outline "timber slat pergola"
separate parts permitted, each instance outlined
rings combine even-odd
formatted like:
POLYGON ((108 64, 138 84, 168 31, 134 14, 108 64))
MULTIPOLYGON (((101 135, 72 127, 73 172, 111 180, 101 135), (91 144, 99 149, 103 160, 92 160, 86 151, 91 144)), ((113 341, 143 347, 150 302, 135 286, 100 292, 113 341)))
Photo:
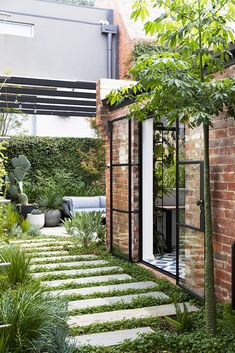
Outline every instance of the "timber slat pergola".
POLYGON ((5 112, 11 110, 14 112, 22 112, 27 114, 48 115, 63 116, 92 117, 96 116, 96 82, 80 81, 71 81, 47 79, 8 76, 0 76, 0 112, 5 112))

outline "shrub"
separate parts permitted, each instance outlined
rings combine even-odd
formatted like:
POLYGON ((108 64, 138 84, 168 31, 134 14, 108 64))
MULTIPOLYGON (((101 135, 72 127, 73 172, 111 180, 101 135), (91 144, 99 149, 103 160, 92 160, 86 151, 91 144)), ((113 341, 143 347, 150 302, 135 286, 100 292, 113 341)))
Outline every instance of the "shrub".
MULTIPOLYGON (((5 338, 7 347, 11 353, 28 352, 44 352, 53 353, 52 344, 50 348, 49 342, 55 335, 55 330, 59 331, 62 337, 64 336, 67 307, 66 302, 46 296, 40 289, 22 287, 16 291, 10 290, 4 293, 0 299, 0 323, 7 323, 11 325, 8 331, 7 337, 5 338)), ((64 346, 67 344, 64 341, 64 346)))
POLYGON ((21 228, 23 233, 29 232, 28 231, 30 227, 30 221, 29 223, 28 219, 23 219, 21 223, 21 228))
POLYGON ((30 277, 30 272, 29 268, 30 264, 30 259, 31 258, 27 257, 26 253, 16 246, 7 246, 0 249, 0 261, 2 262, 11 263, 11 266, 6 267, 1 270, 1 271, 7 278, 8 283, 9 282, 10 286, 14 287, 20 284, 24 284, 27 283, 30 277))
POLYGON ((33 237, 38 236, 41 234, 41 231, 39 227, 35 225, 30 225, 30 226, 27 232, 28 235, 33 237))
POLYGON ((106 228, 102 223, 102 213, 94 211, 95 212, 77 212, 72 220, 65 220, 64 222, 66 230, 69 234, 73 236, 74 243, 85 248, 89 247, 92 243, 96 241, 101 243, 104 241, 106 228))
MULTIPOLYGON (((105 149, 103 141, 99 139, 79 138, 59 138, 23 136, 15 136, 9 141, 6 153, 9 160, 16 155, 25 154, 31 163, 31 168, 24 183, 26 192, 29 198, 30 202, 34 201, 45 192, 45 189, 54 189, 58 194, 71 196, 104 194, 105 149)), ((8 173, 12 168, 9 162, 7 168, 8 173)))
POLYGON ((14 207, 10 204, 4 205, 6 204, 0 204, 0 236, 7 235, 9 235, 13 227, 14 226, 18 225, 20 223, 21 219, 19 215, 16 211, 14 207))
POLYGON ((58 195, 55 191, 51 190, 50 190, 39 198, 38 203, 40 206, 44 211, 61 209, 62 205, 62 197, 58 195))

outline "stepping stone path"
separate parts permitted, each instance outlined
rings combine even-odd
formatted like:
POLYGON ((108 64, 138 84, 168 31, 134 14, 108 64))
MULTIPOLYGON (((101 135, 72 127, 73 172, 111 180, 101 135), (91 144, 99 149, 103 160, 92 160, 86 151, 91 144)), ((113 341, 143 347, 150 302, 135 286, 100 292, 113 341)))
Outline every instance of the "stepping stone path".
POLYGON ((35 278, 39 278, 47 276, 72 276, 80 276, 86 274, 84 275, 91 273, 110 272, 110 271, 123 272, 122 268, 121 268, 117 266, 110 266, 108 267, 100 267, 84 269, 79 269, 65 270, 51 271, 45 272, 33 273, 33 277, 35 278))
MULTIPOLYGON (((65 296, 69 298, 68 307, 70 315, 67 322, 70 328, 76 328, 88 327, 93 324, 112 323, 121 320, 126 320, 175 315, 175 306, 172 304, 163 304, 110 311, 110 307, 117 304, 121 307, 135 300, 151 298, 170 302, 170 298, 164 293, 158 290, 158 285, 152 281, 139 281, 124 272, 123 268, 119 266, 113 266, 109 261, 103 260, 93 254, 75 255, 70 255, 66 249, 70 244, 68 237, 64 236, 54 237, 51 235, 40 238, 21 240, 16 240, 10 243, 19 246, 26 251, 31 258, 31 264, 32 276, 41 280, 41 285, 46 288, 45 295, 62 297, 65 296), (92 310, 97 308, 95 313, 86 314, 79 310, 92 310), (48 288, 53 289, 48 292, 48 288), (130 290, 132 294, 126 292, 130 290), (92 295, 92 298, 86 297, 92 295)), ((77 347, 89 345, 94 346, 114 346, 119 345, 128 339, 132 340, 138 338, 139 335, 153 333, 153 328, 148 327, 139 327, 108 332, 101 332, 71 336, 67 339, 77 347)), ((194 311, 199 310, 194 306, 186 302, 188 311, 194 311)), ((183 309, 183 303, 181 305, 183 309)))

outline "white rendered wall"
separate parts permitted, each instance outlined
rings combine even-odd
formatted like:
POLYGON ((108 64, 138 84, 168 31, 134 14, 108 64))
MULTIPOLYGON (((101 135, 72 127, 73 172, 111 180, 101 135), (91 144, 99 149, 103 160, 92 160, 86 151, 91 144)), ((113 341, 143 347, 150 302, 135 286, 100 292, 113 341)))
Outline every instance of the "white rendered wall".
POLYGON ((143 158, 143 173, 142 177, 143 193, 143 210, 142 208, 143 216, 143 260, 148 260, 154 258, 153 253, 153 119, 148 119, 142 123, 142 127, 143 135, 142 134, 143 142, 142 148, 143 158))
POLYGON ((89 118, 79 117, 65 117, 34 115, 36 116, 28 116, 28 121, 23 125, 23 129, 26 130, 28 135, 42 136, 57 137, 94 137, 94 133, 90 127, 89 118))

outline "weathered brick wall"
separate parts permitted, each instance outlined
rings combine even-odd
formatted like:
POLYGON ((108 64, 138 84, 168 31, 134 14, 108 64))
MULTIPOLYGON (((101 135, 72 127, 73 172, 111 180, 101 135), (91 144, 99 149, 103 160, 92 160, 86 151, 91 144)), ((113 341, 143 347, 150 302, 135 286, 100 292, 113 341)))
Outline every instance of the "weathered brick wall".
MULTIPOLYGON (((108 126, 108 122, 127 115, 128 111, 128 107, 124 107, 111 112, 105 107, 104 107, 100 98, 100 82, 97 83, 97 125, 104 139, 106 148, 106 196, 107 200, 106 211, 107 233, 107 240, 106 244, 108 249, 110 246, 110 167, 110 134, 108 126)), ((128 163, 128 118, 114 123, 113 128, 113 164, 121 164, 128 163)), ((122 167, 113 167, 113 208, 115 208, 128 211, 128 168, 124 166, 122 167)), ((129 248, 129 235, 128 214, 113 211, 113 247, 116 249, 122 251, 127 257, 129 248)), ((132 215, 132 256, 134 261, 139 260, 139 219, 138 214, 132 215)), ((138 204, 139 180, 138 167, 132 167, 132 209, 137 210, 139 206, 138 204)), ((132 163, 138 162, 138 126, 137 122, 133 120, 131 123, 132 143, 131 149, 132 151, 132 163)))
POLYGON ((215 264, 216 290, 218 298, 223 299, 229 299, 231 295, 231 246, 235 238, 235 123, 233 118, 226 119, 222 116, 214 120, 214 126, 210 135, 210 151, 211 173, 212 206, 213 214, 214 247, 215 253, 215 264))
MULTIPOLYGON (((229 300, 231 297, 231 246, 235 238, 235 122, 233 118, 227 118, 222 113, 221 116, 213 120, 214 127, 210 129, 210 166, 212 207, 214 246, 215 276, 216 294, 218 300, 229 300)), ((198 128, 187 133, 186 138, 188 139, 187 154, 187 159, 203 159, 203 139, 202 128, 198 128)), ((234 67, 227 69, 225 75, 234 75, 234 67)))

